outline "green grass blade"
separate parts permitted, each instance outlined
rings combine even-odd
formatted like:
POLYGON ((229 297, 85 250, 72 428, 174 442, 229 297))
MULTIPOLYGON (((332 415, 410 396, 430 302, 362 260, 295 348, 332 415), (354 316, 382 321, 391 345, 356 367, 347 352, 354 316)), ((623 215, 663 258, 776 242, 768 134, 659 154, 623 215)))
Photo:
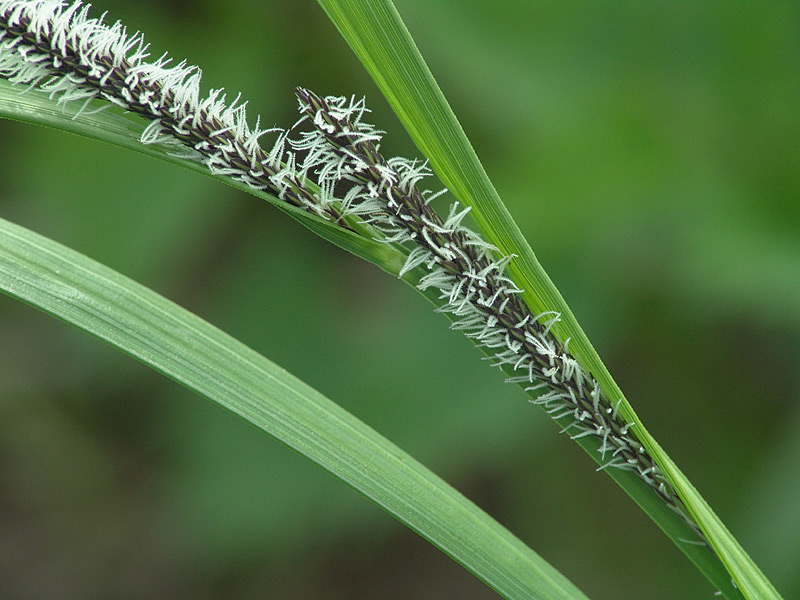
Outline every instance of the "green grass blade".
MULTIPOLYGON (((675 515, 661 509, 653 501, 653 493, 630 477, 608 472, 728 598, 776 599, 781 597, 703 499, 649 434, 613 379, 562 297, 536 258, 531 248, 505 207, 458 121, 417 48, 391 0, 317 0, 370 74, 437 175, 460 201, 473 207, 472 215, 486 238, 504 253, 518 256, 509 266, 509 274, 524 291, 523 296, 534 313, 552 309, 561 313, 563 319, 553 330, 560 340, 570 339, 570 350, 594 375, 611 397, 621 399, 620 412, 627 421, 636 423, 636 432, 651 454, 659 463, 718 554, 719 560, 704 548, 693 548, 682 541, 681 527, 675 515), (731 576, 735 580, 738 590, 730 584, 731 576)), ((597 457, 590 444, 581 443, 585 448, 597 457)))
POLYGON ((198 317, 144 287, 82 255, 17 225, 0 219, 0 288, 7 294, 32 305, 107 342, 252 423, 339 477, 443 550, 507 598, 579 600, 587 598, 564 577, 499 524, 422 465, 343 409, 265 358, 198 317))
POLYGON ((717 554, 725 565, 730 573, 734 575, 737 586, 748 599, 769 600, 782 598, 779 593, 764 575, 691 483, 657 444, 651 439, 654 448, 653 455, 660 463, 671 480, 677 483, 676 488, 680 489, 682 496, 694 519, 701 524, 717 554), (714 535, 707 535, 710 531, 714 535))

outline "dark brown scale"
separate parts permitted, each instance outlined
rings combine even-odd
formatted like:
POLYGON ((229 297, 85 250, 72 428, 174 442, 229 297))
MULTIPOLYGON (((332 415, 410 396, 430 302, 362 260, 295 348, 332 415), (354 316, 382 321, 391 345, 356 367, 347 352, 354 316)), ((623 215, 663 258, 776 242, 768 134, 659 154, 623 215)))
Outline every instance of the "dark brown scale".
MULTIPOLYGON (((83 85, 98 89, 98 94, 123 100, 128 110, 141 116, 150 121, 157 120, 170 129, 174 137, 207 157, 222 152, 230 165, 244 173, 251 173, 250 161, 242 158, 248 153, 230 130, 219 132, 225 127, 219 119, 209 116, 205 110, 200 110, 198 120, 202 125, 183 132, 170 109, 175 106, 175 95, 170 89, 165 93, 160 85, 138 81, 132 87, 125 83, 132 65, 124 58, 116 68, 112 56, 99 56, 94 60, 111 73, 101 85, 101 78, 89 75, 89 68, 82 63, 76 49, 70 44, 65 45, 65 53, 52 45, 51 32, 40 32, 39 37, 29 31, 31 20, 23 16, 16 25, 9 25, 10 11, 6 11, 0 18, 0 29, 20 38, 25 44, 33 47, 38 54, 53 57, 49 69, 54 76, 78 75, 84 79, 83 85), (158 98, 163 98, 156 110, 138 101, 143 95, 148 98, 148 93, 158 98), (199 148, 198 144, 212 140, 213 150, 199 148), (122 92, 125 88, 131 93, 132 101, 126 101, 122 92), (233 148, 226 151, 220 149, 228 144, 233 148), (53 60, 62 63, 57 67, 53 66, 53 60)), ((284 192, 284 198, 291 204, 314 214, 317 200, 295 177, 288 177, 289 189, 284 192)), ((277 173, 276 169, 267 163, 267 154, 259 147, 255 147, 256 159, 265 173, 258 177, 251 177, 273 195, 278 196, 281 191, 268 179, 277 173)), ((349 229, 340 213, 333 207, 327 206, 324 211, 329 219, 349 229)))

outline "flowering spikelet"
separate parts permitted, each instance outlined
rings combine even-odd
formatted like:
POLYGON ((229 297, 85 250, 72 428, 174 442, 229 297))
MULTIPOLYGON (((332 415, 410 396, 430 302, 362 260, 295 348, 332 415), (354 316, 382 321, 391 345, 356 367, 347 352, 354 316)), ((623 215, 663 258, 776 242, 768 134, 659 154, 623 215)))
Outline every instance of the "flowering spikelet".
POLYGON ((495 364, 515 373, 507 380, 539 394, 532 400, 556 419, 571 419, 564 429, 573 439, 592 436, 598 439, 604 467, 635 471, 704 540, 668 481, 617 410, 619 403, 609 399, 593 376, 568 352, 568 341, 559 343, 550 330, 561 316, 551 311, 534 315, 519 296, 520 290, 503 273, 512 256, 498 257, 496 249, 461 224, 469 211, 454 204, 444 220, 429 205, 437 195, 418 190, 417 183, 431 173, 426 164, 401 158, 385 159, 378 151, 382 133, 361 120, 367 109, 363 101, 319 97, 305 89, 297 89, 303 120, 310 120, 314 129, 291 141, 283 130, 248 127, 244 103, 237 98, 228 105, 223 90, 212 90, 204 98, 200 92, 201 70, 184 62, 174 65, 165 54, 152 62, 141 34, 129 34, 119 22, 112 25, 88 16, 89 5, 51 0, 0 0, 0 76, 16 84, 45 91, 61 104, 80 103, 80 111, 102 109, 105 101, 142 117, 150 122, 140 137, 143 144, 164 144, 173 152, 205 164, 212 173, 226 175, 348 228, 342 218, 352 215, 372 224, 387 242, 406 244, 410 251, 400 276, 420 266, 428 272, 417 282, 420 289, 436 288, 445 302, 439 310, 452 314, 453 326, 485 348, 495 364), (258 141, 266 133, 278 133, 271 151, 265 151, 258 141))
POLYGON ((161 143, 170 146, 173 152, 203 163, 215 174, 228 175, 258 190, 263 190, 301 208, 341 223, 341 213, 332 205, 333 199, 307 189, 306 182, 297 178, 291 155, 284 152, 285 138, 281 130, 252 128, 247 125, 245 106, 238 97, 228 105, 222 89, 212 90, 203 98, 200 92, 201 70, 184 62, 172 65, 166 54, 149 63, 148 46, 139 32, 129 35, 122 23, 106 24, 103 17, 89 18, 89 6, 78 1, 70 5, 58 0, 0 0, 0 75, 13 83, 46 91, 61 104, 82 103, 80 111, 88 109, 92 100, 99 99, 117 105, 150 121, 141 138, 143 144, 161 143), (259 145, 259 138, 266 133, 281 133, 271 151, 267 152, 259 145))
POLYGON ((300 166, 304 173, 314 173, 322 187, 343 190, 348 203, 362 206, 361 212, 391 240, 415 244, 400 275, 422 264, 428 271, 418 282, 419 289, 436 288, 446 302, 439 310, 454 315, 453 329, 458 329, 487 349, 495 366, 510 366, 516 374, 507 381, 524 385, 527 392, 540 392, 532 402, 542 406, 554 419, 571 418, 564 430, 574 439, 589 436, 598 437, 605 467, 635 471, 703 539, 695 523, 687 516, 682 503, 658 466, 617 412, 619 402, 611 402, 592 375, 568 352, 567 343, 560 344, 550 331, 561 315, 551 312, 533 315, 519 295, 520 290, 503 273, 512 256, 497 258, 495 249, 461 223, 470 209, 459 209, 457 202, 443 221, 430 205, 431 196, 417 190, 417 182, 431 172, 422 164, 401 158, 385 159, 378 151, 382 133, 361 120, 366 110, 363 100, 329 97, 324 99, 300 87, 297 92, 301 114, 313 124, 313 130, 290 142, 294 149, 308 153, 300 166))

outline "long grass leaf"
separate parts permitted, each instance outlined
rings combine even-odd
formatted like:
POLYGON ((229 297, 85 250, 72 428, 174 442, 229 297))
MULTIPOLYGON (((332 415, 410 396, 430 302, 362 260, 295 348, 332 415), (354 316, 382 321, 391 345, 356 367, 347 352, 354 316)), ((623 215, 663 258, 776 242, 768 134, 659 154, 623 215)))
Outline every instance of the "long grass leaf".
MULTIPOLYGON (((553 310, 561 313, 561 321, 553 329, 561 340, 570 339, 570 352, 592 372, 609 396, 621 400, 620 412, 626 421, 636 424, 636 431, 647 449, 658 461, 718 555, 719 561, 704 548, 692 547, 684 542, 674 515, 659 509, 646 490, 627 477, 607 471, 728 598, 776 599, 781 597, 699 494, 649 434, 613 379, 561 295, 536 258, 530 246, 503 203, 391 0, 317 0, 368 71, 437 175, 461 202, 473 207, 472 214, 486 239, 507 255, 517 255, 508 268, 512 277, 523 290, 523 297, 534 312, 553 310), (731 584, 731 576, 738 588, 731 584)), ((592 444, 581 444, 588 450, 592 444)))
POLYGON ((7 294, 40 309, 103 340, 252 423, 342 479, 465 566, 507 599, 583 600, 587 597, 550 565, 453 488, 355 417, 281 368, 208 323, 148 289, 78 253, 19 226, 0 219, 0 289, 7 294))

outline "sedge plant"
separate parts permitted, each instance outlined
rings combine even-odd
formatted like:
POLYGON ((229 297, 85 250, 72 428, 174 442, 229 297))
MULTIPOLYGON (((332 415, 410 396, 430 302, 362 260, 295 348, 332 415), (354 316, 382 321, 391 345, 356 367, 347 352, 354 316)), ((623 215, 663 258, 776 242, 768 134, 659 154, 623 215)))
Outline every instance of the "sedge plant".
MULTIPOLYGON (((0 5, 0 69, 3 115, 72 131, 138 150, 213 176, 274 204, 321 236, 413 286, 478 347, 486 359, 558 423, 561 432, 577 443, 621 486, 727 598, 767 599, 781 597, 682 473, 651 436, 606 369, 502 202, 390 1, 320 0, 320 4, 370 73, 425 158, 386 157, 382 131, 370 122, 366 102, 359 96, 328 96, 297 87, 298 118, 282 126, 263 127, 261 118, 249 119, 243 99, 228 97, 222 89, 203 90, 200 68, 164 56, 154 57, 144 38, 76 0, 1 0, 0 5), (437 199, 448 193, 454 198, 443 211, 437 199), (434 173, 446 188, 429 189, 434 173)), ((31 232, 5 222, 0 282, 5 292, 57 316, 109 342, 252 422, 351 484, 448 553, 506 598, 585 598, 581 591, 522 543, 405 454, 319 394, 221 332, 124 277, 31 232)))

